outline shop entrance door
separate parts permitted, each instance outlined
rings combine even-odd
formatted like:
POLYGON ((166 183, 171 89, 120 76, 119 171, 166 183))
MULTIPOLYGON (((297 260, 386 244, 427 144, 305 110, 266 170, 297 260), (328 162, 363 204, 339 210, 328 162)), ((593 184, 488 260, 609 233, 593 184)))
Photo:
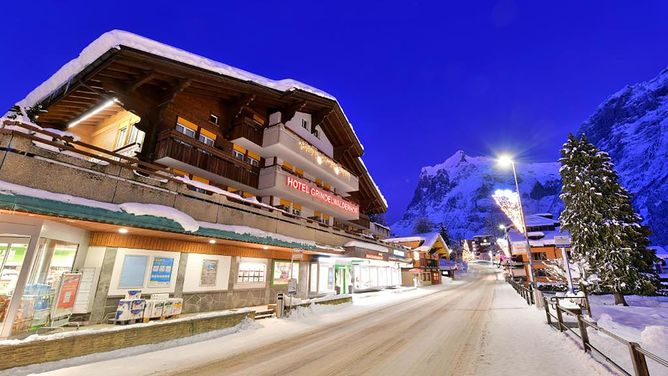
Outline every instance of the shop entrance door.
POLYGON ((348 284, 347 267, 344 265, 335 265, 335 279, 336 289, 339 294, 349 294, 348 284))
POLYGON ((21 270, 24 266, 24 262, 30 238, 24 237, 0 237, 0 329, 6 318, 11 299, 14 294, 21 270))

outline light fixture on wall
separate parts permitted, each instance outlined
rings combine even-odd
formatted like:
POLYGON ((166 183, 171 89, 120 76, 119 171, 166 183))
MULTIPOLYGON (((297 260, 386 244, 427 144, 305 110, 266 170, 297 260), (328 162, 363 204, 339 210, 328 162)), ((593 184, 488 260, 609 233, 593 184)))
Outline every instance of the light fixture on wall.
POLYGON ((126 234, 128 233, 128 229, 126 228, 119 228, 118 231, 120 234, 126 234))
POLYGON ((95 115, 119 101, 116 97, 105 102, 99 106, 85 114, 84 115, 68 124, 68 128, 71 128, 75 126, 81 122, 86 120, 95 115))
POLYGON ((216 240, 215 239, 211 239, 207 242, 209 242, 209 244, 216 244, 216 240))
POLYGON ((263 250, 268 250, 269 248, 269 247, 265 245, 265 246, 262 247, 263 250))

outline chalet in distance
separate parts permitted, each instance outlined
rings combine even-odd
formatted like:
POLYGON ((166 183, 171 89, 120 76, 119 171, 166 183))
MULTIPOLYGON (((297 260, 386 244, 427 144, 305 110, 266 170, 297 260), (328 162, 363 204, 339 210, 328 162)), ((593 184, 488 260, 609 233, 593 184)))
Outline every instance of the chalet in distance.
POLYGON ((437 231, 431 233, 417 234, 412 236, 386 239, 385 242, 404 247, 412 262, 411 266, 407 266, 402 269, 402 284, 405 286, 411 286, 415 285, 424 286, 441 283, 443 275, 448 275, 454 278, 454 271, 447 262, 451 252, 443 238, 437 231))
POLYGON ((89 323, 105 322, 114 313, 118 301, 129 290, 141 290, 142 295, 163 294, 183 299, 183 312, 196 312, 273 303, 278 292, 286 292, 289 279, 297 279, 297 297, 306 297, 401 285, 401 269, 409 260, 401 250, 379 240, 389 236, 389 228, 369 221, 369 215, 386 212, 386 202, 362 161, 363 148, 335 97, 295 80, 272 80, 123 31, 112 31, 101 36, 30 94, 3 119, 0 134, 0 262, 0 338, 25 332, 45 324, 56 308, 89 323), (65 284, 63 274, 74 271, 82 273, 74 299, 64 304, 57 296, 65 284))
MULTIPOLYGON (((569 232, 561 232, 559 221, 555 220, 551 214, 534 214, 526 216, 527 233, 531 250, 532 261, 536 282, 544 285, 563 284, 567 282, 554 275, 550 275, 547 263, 557 260, 563 261, 563 256, 570 257, 570 247, 558 247, 557 237, 570 238, 569 232)), ((508 243, 512 259, 516 263, 510 263, 516 267, 511 268, 511 276, 516 279, 529 281, 529 273, 528 256, 526 250, 526 240, 523 234, 510 223, 507 227, 506 239, 508 243)))

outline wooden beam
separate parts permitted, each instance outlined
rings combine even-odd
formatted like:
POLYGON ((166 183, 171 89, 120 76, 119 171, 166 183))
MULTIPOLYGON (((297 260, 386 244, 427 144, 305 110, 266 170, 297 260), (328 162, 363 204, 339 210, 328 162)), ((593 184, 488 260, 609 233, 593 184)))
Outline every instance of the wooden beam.
POLYGON ((155 71, 152 70, 144 72, 141 76, 137 77, 136 81, 130 85, 129 84, 128 91, 133 92, 140 87, 145 84, 152 80, 156 75, 155 71))
POLYGON ((311 132, 313 133, 315 130, 317 126, 321 126, 322 129, 322 125, 327 118, 334 112, 334 108, 333 107, 329 109, 324 111, 320 111, 313 114, 312 115, 312 119, 311 132))
POLYGON ((300 101, 284 107, 279 110, 281 113, 281 123, 285 124, 293 118, 296 112, 301 110, 307 105, 307 101, 300 101))

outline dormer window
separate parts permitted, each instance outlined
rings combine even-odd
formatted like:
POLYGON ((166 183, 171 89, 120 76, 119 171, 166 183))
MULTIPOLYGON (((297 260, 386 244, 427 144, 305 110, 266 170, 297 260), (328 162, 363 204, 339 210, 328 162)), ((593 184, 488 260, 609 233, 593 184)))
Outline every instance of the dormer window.
POLYGON ((302 119, 302 127, 307 130, 310 131, 310 126, 309 121, 305 120, 307 119, 302 119))

